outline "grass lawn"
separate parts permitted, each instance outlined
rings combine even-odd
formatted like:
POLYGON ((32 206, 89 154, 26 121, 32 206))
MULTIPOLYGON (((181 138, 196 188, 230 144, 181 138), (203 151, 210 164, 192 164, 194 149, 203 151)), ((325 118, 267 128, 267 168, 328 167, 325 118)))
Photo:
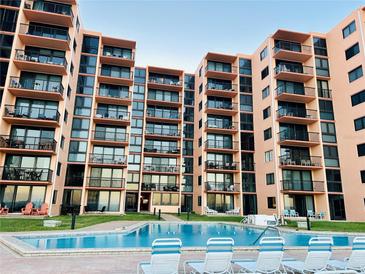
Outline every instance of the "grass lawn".
MULTIPOLYGON (((241 216, 222 216, 218 215, 214 216, 210 215, 211 216, 204 215, 200 215, 192 213, 190 214, 189 215, 189 220, 192 221, 205 221, 220 222, 224 221, 225 222, 239 222, 241 221, 243 217, 241 216)), ((177 214, 173 214, 177 217, 185 221, 187 220, 187 213, 181 213, 179 217, 177 214)))
MULTIPOLYGON (((71 216, 59 216, 55 217, 48 217, 44 219, 57 220, 62 220, 62 225, 55 228, 43 227, 43 219, 29 217, 30 218, 0 218, 0 232, 12 232, 31 231, 54 230, 69 230, 71 226, 71 216)), ((158 217, 153 215, 148 214, 134 213, 129 213, 123 216, 119 215, 82 215, 76 217, 76 228, 81 228, 101 223, 113 221, 139 221, 158 220, 158 217)))
MULTIPOLYGON (((354 222, 334 221, 312 221, 311 223, 311 227, 313 231, 324 231, 343 232, 360 232, 365 233, 365 222, 354 222)), ((296 221, 289 220, 285 220, 287 221, 287 226, 291 228, 297 228, 297 226, 296 221)))

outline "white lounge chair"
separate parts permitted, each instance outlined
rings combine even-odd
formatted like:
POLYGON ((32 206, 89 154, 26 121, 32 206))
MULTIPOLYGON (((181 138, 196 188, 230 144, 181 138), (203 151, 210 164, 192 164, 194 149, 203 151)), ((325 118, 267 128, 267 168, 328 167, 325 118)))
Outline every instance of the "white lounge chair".
POLYGON ((299 217, 298 211, 297 213, 294 209, 290 209, 289 213, 290 215, 290 217, 299 217))
POLYGON ((314 273, 316 274, 355 274, 359 273, 353 270, 337 270, 335 271, 320 271, 314 273))
POLYGON ((329 263, 330 266, 335 269, 346 270, 354 270, 359 271, 363 273, 365 273, 365 237, 356 237, 353 241, 352 252, 350 256, 343 261, 335 260, 330 260, 329 263))
POLYGON ((205 210, 207 215, 216 215, 218 212, 215 210, 211 209, 207 206, 206 205, 205 210))
POLYGON ((281 237, 264 237, 260 240, 259 247, 259 253, 257 261, 249 260, 234 260, 231 262, 241 267, 240 272, 259 273, 274 273, 278 272, 281 273, 281 262, 283 257, 284 251, 284 246, 285 240, 281 237))
POLYGON ((184 273, 221 274, 234 273, 232 268, 231 261, 233 256, 233 252, 234 240, 231 238, 210 238, 207 242, 207 246, 206 255, 204 260, 189 260, 184 262, 184 273), (191 272, 187 272, 188 267, 192 268, 191 272))
POLYGON ((328 267, 328 263, 332 253, 332 249, 333 241, 330 237, 312 237, 309 242, 308 253, 306 258, 304 262, 296 260, 284 261, 282 263, 285 268, 288 272, 295 273, 295 272, 304 273, 322 271, 326 270, 328 267))
POLYGON ((174 238, 166 238, 164 239, 157 239, 153 241, 152 246, 152 253, 150 262, 140 262, 137 267, 137 273, 152 274, 178 274, 178 270, 180 259, 181 249, 182 243, 180 239, 174 238))
POLYGON ((226 211, 226 214, 231 215, 239 215, 240 213, 240 208, 239 207, 228 211, 226 211))

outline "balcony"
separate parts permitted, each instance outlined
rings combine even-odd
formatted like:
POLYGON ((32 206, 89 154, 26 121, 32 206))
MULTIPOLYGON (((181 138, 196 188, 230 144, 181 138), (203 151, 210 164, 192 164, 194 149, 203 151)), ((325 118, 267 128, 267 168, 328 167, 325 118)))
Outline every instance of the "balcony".
POLYGON ((178 185, 170 184, 164 184, 146 183, 142 183, 142 187, 141 190, 144 191, 156 191, 173 192, 177 192, 179 191, 179 187, 178 185))
POLYGON ((210 181, 209 181, 205 183, 205 191, 208 192, 220 193, 224 192, 233 193, 239 193, 240 191, 240 184, 232 184, 220 182, 210 181))
POLYGON ((298 156, 284 155, 279 157, 279 165, 281 168, 288 169, 308 170, 312 170, 321 169, 322 167, 322 157, 318 156, 298 156))
POLYGON ((210 172, 227 172, 231 173, 235 172, 239 172, 239 163, 237 162, 219 161, 211 160, 207 160, 205 163, 205 171, 210 172))
POLYGON ((205 87, 205 94, 208 96, 216 96, 228 98, 234 98, 238 93, 238 86, 235 84, 227 84, 211 83, 207 83, 205 87))
POLYGON ((149 76, 147 84, 149 89, 166 90, 179 92, 183 90, 183 85, 181 80, 177 80, 177 81, 171 79, 160 77, 149 76))
POLYGON ((225 69, 225 68, 221 66, 217 66, 211 65, 208 64, 205 68, 205 77, 218 79, 225 80, 233 80, 237 77, 238 73, 237 67, 235 66, 230 66, 230 69, 225 69))
POLYGON ((93 119, 95 123, 99 124, 118 125, 126 126, 130 124, 130 119, 129 112, 125 111, 110 110, 100 109, 95 109, 95 114, 93 119))
POLYGON ((324 182, 322 181, 316 181, 290 180, 282 180, 282 192, 287 193, 301 193, 305 192, 310 193, 320 193, 320 194, 325 192, 324 182))
POLYGON ((220 120, 209 120, 205 122, 205 131, 213 133, 235 133, 239 130, 237 122, 224 121, 220 120))
POLYGON ((305 132, 293 130, 284 130, 278 133, 278 142, 280 145, 293 146, 306 147, 310 147, 321 144, 320 143, 320 138, 319 133, 315 132, 305 132))
POLYGON ((98 81, 102 83, 118 85, 131 86, 133 85, 133 72, 131 71, 119 71, 103 67, 100 67, 99 70, 98 81))
POLYGON ((27 51, 19 49, 16 49, 15 57, 14 59, 14 63, 20 71, 21 70, 50 74, 67 75, 67 62, 65 57, 59 57, 51 55, 44 54, 34 51, 27 51))
POLYGON ((285 63, 281 63, 275 67, 274 72, 275 78, 279 80, 293 81, 300 82, 306 82, 313 78, 314 73, 313 68, 313 67, 298 65, 300 64, 285 63))
POLYGON ((15 167, 3 166, 5 167, 1 167, 2 173, 2 181, 13 181, 30 182, 40 184, 48 184, 52 182, 52 179, 53 171, 47 168, 41 168, 15 167))
POLYGON ((150 92, 148 92, 147 103, 148 105, 163 106, 180 107, 182 104, 182 96, 154 96, 150 95, 150 92))
POLYGON ((285 85, 280 85, 282 86, 279 86, 275 89, 276 93, 276 99, 282 101, 293 102, 304 103, 308 103, 314 100, 315 98, 315 89, 310 87, 305 87, 298 89, 298 88, 285 85))
POLYGON ((146 128, 145 133, 145 137, 150 137, 155 138, 153 137, 158 137, 158 139, 163 138, 163 139, 172 140, 177 140, 181 138, 181 131, 179 130, 166 128, 150 126, 151 125, 147 125, 146 128))
POLYGON ((31 46, 61 50, 65 51, 70 49, 70 37, 67 30, 56 28, 38 25, 34 25, 20 24, 19 35, 20 40, 26 45, 31 46))
POLYGON ((73 22, 74 16, 71 7, 59 4, 54 2, 32 1, 25 1, 24 8, 24 13, 26 17, 29 21, 39 22, 47 24, 56 25, 61 25, 67 27, 73 27, 73 22))
POLYGON ((318 97, 329 99, 333 98, 332 97, 332 91, 329 89, 318 88, 317 93, 318 91, 318 97))
POLYGON ((342 189, 342 182, 340 181, 327 181, 327 188, 328 192, 340 192, 344 191, 342 189))
POLYGON ((226 115, 231 116, 237 113, 238 113, 238 104, 236 103, 227 102, 223 101, 214 101, 208 100, 205 105, 205 112, 209 114, 224 115, 226 115))
POLYGON ((96 89, 96 94, 95 99, 97 103, 111 104, 124 105, 131 105, 132 101, 132 93, 128 90, 119 89, 115 89, 101 88, 100 87, 96 89))
POLYGON ((144 153, 147 157, 147 155, 156 156, 176 157, 180 157, 180 148, 173 146, 154 146, 146 144, 144 148, 144 153))
POLYGON ((34 126, 59 127, 59 123, 60 115, 57 109, 48 108, 42 107, 44 108, 24 106, 5 105, 5 110, 3 118, 6 121, 11 124, 18 125, 24 125, 29 126, 30 124, 34 126))
POLYGON ((8 89, 10 93, 17 97, 31 98, 36 99, 42 99, 56 101, 62 101, 63 99, 64 88, 61 82, 54 81, 47 81, 43 80, 27 79, 16 77, 10 77, 10 80, 8 89))
POLYGON ((231 153, 238 152, 239 150, 239 142, 235 141, 231 141, 215 140, 209 140, 209 139, 205 141, 204 146, 205 150, 211 152, 220 152, 231 153))
POLYGON ((113 132, 99 131, 93 130, 92 133, 91 142, 95 145, 102 145, 109 146, 107 145, 116 146, 121 146, 123 147, 128 145, 129 143, 129 135, 126 133, 113 132))
POLYGON ((87 177, 86 180, 86 188, 89 189, 107 189, 105 190, 125 189, 125 179, 123 178, 119 178, 101 177, 87 177))
POLYGON ((123 155, 105 154, 90 153, 89 158, 89 165, 96 166, 111 166, 126 167, 127 165, 127 157, 123 155))
POLYGON ((181 116, 179 112, 177 111, 171 111, 167 109, 147 109, 147 115, 146 119, 147 121, 156 122, 171 122, 180 123, 181 121, 181 116))
POLYGON ((83 185, 84 180, 84 176, 70 175, 68 174, 66 177, 65 182, 65 186, 76 187, 82 187, 83 185))
POLYGON ((296 43, 288 41, 277 41, 276 43, 275 41, 275 45, 273 48, 273 58, 291 61, 300 62, 302 63, 307 61, 307 60, 311 58, 312 54, 312 47, 307 45, 303 45, 299 43, 296 43))
POLYGON ((24 154, 34 153, 35 154, 54 154, 56 151, 57 142, 53 139, 48 138, 44 138, 25 136, 16 136, 0 135, 0 150, 7 153, 24 154))
POLYGON ((109 46, 104 46, 103 51, 102 49, 102 54, 100 57, 100 63, 102 64, 106 64, 120 66, 133 67, 135 62, 135 53, 131 50, 121 50, 118 52, 115 50, 108 50, 109 46))
POLYGON ((153 164, 144 164, 143 169, 143 173, 158 174, 173 174, 178 175, 179 173, 179 166, 177 165, 171 165, 153 164))
POLYGON ((301 108, 289 107, 280 107, 277 111, 277 121, 283 123, 291 123, 307 125, 316 122, 318 118, 317 111, 315 110, 301 108))

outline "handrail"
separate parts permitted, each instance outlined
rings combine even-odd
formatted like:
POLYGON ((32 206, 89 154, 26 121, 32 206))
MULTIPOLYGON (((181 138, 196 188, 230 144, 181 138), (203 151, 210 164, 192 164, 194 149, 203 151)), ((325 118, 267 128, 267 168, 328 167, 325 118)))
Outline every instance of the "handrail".
POLYGON ((267 226, 264 230, 252 244, 253 245, 255 245, 260 238, 269 230, 271 229, 277 232, 279 237, 280 236, 281 236, 280 230, 277 228, 273 226, 267 226))
POLYGON ((15 58, 16 60, 33 62, 46 64, 63 66, 67 69, 67 61, 65 57, 56 56, 51 54, 43 54, 43 53, 31 50, 16 49, 15 52, 15 58))

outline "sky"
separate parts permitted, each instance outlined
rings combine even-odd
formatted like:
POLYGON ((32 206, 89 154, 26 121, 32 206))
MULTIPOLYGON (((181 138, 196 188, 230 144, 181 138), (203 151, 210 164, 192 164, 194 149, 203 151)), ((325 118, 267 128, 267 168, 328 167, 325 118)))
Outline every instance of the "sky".
POLYGON ((365 5, 365 1, 350 0, 324 1, 309 0, 305 1, 291 0, 280 1, 268 0, 223 0, 219 1, 197 0, 166 0, 162 1, 142 0, 79 0, 81 20, 85 29, 98 31, 108 36, 137 41, 136 58, 136 66, 143 66, 150 65, 182 69, 188 72, 194 72, 200 61, 208 51, 232 54, 242 53, 249 54, 253 53, 262 42, 279 28, 305 32, 327 32, 359 6, 365 5))

